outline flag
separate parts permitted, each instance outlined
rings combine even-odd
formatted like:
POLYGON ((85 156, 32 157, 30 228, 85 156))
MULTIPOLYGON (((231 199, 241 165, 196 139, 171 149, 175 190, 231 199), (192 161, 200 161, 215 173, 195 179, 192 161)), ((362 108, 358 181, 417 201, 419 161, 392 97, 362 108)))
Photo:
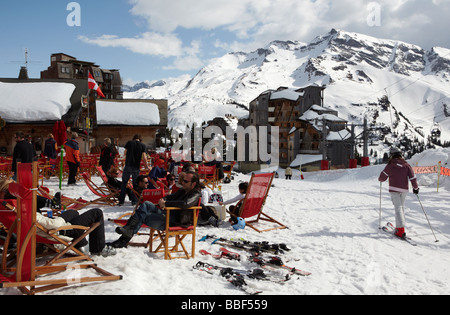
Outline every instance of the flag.
POLYGON ((104 98, 106 98, 104 94, 102 92, 97 83, 89 71, 88 86, 88 88, 94 90, 98 93, 98 95, 104 98))

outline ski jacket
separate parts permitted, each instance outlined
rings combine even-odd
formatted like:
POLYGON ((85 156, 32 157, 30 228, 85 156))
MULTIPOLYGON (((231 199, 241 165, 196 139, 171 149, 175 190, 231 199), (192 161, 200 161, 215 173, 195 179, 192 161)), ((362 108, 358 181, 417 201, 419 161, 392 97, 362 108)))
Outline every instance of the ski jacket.
POLYGON ((70 162, 76 164, 80 163, 80 159, 79 152, 80 151, 78 143, 76 140, 70 140, 65 143, 66 153, 66 158, 67 162, 70 162))
POLYGON ((389 191, 392 192, 400 192, 400 193, 409 191, 409 185, 408 180, 410 181, 414 189, 419 188, 418 184, 417 179, 411 166, 403 159, 396 158, 391 160, 385 168, 380 174, 379 179, 380 182, 385 182, 389 177, 389 191))

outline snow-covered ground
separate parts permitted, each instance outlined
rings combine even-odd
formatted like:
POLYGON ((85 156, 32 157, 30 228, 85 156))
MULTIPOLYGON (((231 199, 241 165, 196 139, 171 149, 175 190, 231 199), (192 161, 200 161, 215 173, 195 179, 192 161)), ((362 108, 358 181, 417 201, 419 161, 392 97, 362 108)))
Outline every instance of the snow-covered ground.
MULTIPOLYGON (((365 168, 324 172, 304 173, 305 180, 300 180, 300 173, 294 171, 293 181, 284 180, 283 171, 279 170, 280 178, 275 179, 264 209, 270 215, 287 225, 289 229, 272 231, 259 234, 251 229, 234 231, 228 223, 219 228, 199 226, 197 238, 210 234, 226 238, 243 238, 253 241, 267 241, 286 244, 292 250, 280 256, 288 265, 312 272, 310 277, 296 277, 283 284, 248 280, 265 294, 276 295, 297 295, 324 294, 329 295, 390 294, 449 294, 450 286, 450 178, 441 177, 439 191, 437 193, 437 175, 418 175, 420 183, 420 198, 427 213, 439 242, 437 244, 417 199, 411 192, 406 201, 407 234, 419 244, 414 247, 379 230, 380 185, 377 179, 384 166, 371 166, 365 168)), ((258 267, 247 261, 233 261, 217 260, 197 253, 201 248, 216 254, 221 246, 197 241, 196 259, 165 261, 162 254, 151 254, 146 248, 135 248, 119 249, 116 256, 95 258, 95 263, 112 273, 124 275, 121 281, 73 286, 48 292, 48 294, 122 295, 238 295, 245 294, 222 278, 192 269, 198 260, 218 265, 250 269, 258 267)), ((444 164, 450 162, 450 149, 428 151, 413 158, 411 163, 428 166, 440 160, 444 164)), ((106 221, 106 241, 114 241, 119 237, 114 231, 115 225, 107 220, 132 209, 126 202, 126 207, 115 207, 103 208, 106 221)), ((382 222, 394 221, 394 212, 386 184, 382 185, 382 222)), ((232 183, 223 186, 225 199, 236 196, 239 182, 249 180, 251 176, 238 174, 232 183)), ((74 197, 95 198, 84 185, 80 184, 76 188, 63 186, 63 194, 74 197)), ((20 294, 16 289, 1 290, 2 294, 20 294)), ((48 181, 47 186, 57 189, 57 181, 48 181)), ((245 257, 247 253, 239 252, 245 257)))

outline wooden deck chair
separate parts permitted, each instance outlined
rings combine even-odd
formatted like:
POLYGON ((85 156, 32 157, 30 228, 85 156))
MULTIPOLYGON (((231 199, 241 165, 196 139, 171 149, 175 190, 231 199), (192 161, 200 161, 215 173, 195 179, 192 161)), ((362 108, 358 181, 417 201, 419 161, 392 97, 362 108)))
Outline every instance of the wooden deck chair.
POLYGON ((115 206, 118 202, 119 192, 115 191, 113 191, 107 187, 101 187, 94 183, 90 177, 91 176, 87 173, 82 173, 81 175, 84 181, 88 187, 91 191, 93 193, 98 197, 97 199, 90 201, 90 204, 104 205, 111 206, 115 206))
POLYGON ((167 260, 182 258, 190 259, 195 257, 196 230, 199 212, 201 208, 201 197, 197 206, 187 209, 187 211, 192 211, 193 220, 193 224, 188 227, 175 226, 171 227, 169 223, 170 219, 170 213, 174 211, 182 211, 178 208, 168 207, 166 209, 166 229, 161 231, 150 228, 149 250, 153 253, 156 253, 164 251, 164 258, 167 260), (183 242, 188 235, 192 235, 191 252, 190 254, 185 245, 183 242), (159 239, 160 243, 154 251, 154 248, 153 242, 159 239), (170 238, 174 236, 174 244, 169 246, 170 238), (178 254, 182 252, 182 256, 173 256, 178 254), (181 250, 178 249, 181 245, 181 250))
POLYGON ((36 265, 36 242, 37 238, 36 207, 37 188, 38 178, 38 167, 36 161, 32 164, 18 164, 17 169, 18 178, 17 183, 12 183, 9 187, 10 193, 17 198, 16 218, 9 233, 15 232, 17 238, 16 245, 17 259, 13 275, 3 271, 0 280, 0 288, 19 288, 23 293, 31 295, 41 292, 75 284, 91 282, 119 280, 122 276, 116 276, 92 264, 76 265, 77 270, 93 269, 101 275, 97 277, 92 276, 74 279, 70 279, 67 276, 63 279, 52 279, 44 278, 45 275, 52 274, 69 270, 73 270, 73 266, 65 265, 45 266, 41 267, 36 265))
MULTIPOLYGON (((157 205, 160 199, 164 197, 165 193, 164 189, 151 189, 153 190, 148 189, 143 191, 141 197, 143 202, 148 201, 153 203, 157 205)), ((120 226, 125 226, 127 223, 129 218, 135 212, 130 212, 125 214, 124 214, 117 219, 110 219, 108 220, 120 226)), ((150 242, 143 243, 129 242, 129 246, 148 247, 150 242)), ((149 233, 140 232, 136 234, 140 236, 145 235, 149 235, 149 233)), ((150 229, 144 223, 141 228, 144 229, 150 229)))
POLYGON ((262 211, 272 183, 275 173, 267 173, 263 174, 253 174, 247 190, 246 196, 244 200, 239 203, 241 203, 238 216, 230 213, 231 216, 246 219, 246 225, 257 231, 259 233, 277 229, 283 229, 287 228, 286 226, 266 214, 262 211), (261 230, 254 226, 259 220, 268 221, 276 224, 276 227, 261 230), (247 220, 255 217, 257 219, 247 220))
MULTIPOLYGON (((70 225, 54 230, 47 230, 36 222, 37 229, 37 233, 41 232, 41 234, 36 236, 36 242, 50 249, 55 254, 48 253, 44 256, 54 256, 47 260, 45 266, 47 266, 62 263, 85 260, 92 261, 90 257, 74 247, 83 239, 99 226, 99 222, 89 227, 70 225), (75 230, 73 229, 84 230, 83 234, 75 240, 69 241, 58 235, 60 231, 69 230, 75 230), (59 249, 56 245, 63 245, 65 248, 59 249)), ((7 200, 5 201, 1 201, 0 208, 0 220, 9 231, 14 231, 14 223, 16 219, 16 214, 17 200, 7 200)), ((16 270, 9 268, 11 258, 15 258, 15 253, 3 252, 2 256, 1 271, 13 272, 16 270)), ((5 248, 8 248, 11 241, 11 236, 9 233, 5 243, 5 248)))
POLYGON ((211 190, 215 190, 215 189, 218 185, 218 170, 217 170, 215 165, 211 166, 201 165, 199 165, 198 172, 200 180, 201 181, 203 182, 205 186, 209 187, 211 190))
MULTIPOLYGON (((72 198, 62 195, 61 198, 61 209, 60 210, 52 209, 54 215, 59 215, 59 212, 63 210, 80 210, 90 205, 90 202, 87 201, 81 198, 76 199, 72 198)), ((43 186, 39 186, 38 189, 38 194, 41 196, 51 200, 55 197, 52 194, 51 196, 49 188, 43 186)))

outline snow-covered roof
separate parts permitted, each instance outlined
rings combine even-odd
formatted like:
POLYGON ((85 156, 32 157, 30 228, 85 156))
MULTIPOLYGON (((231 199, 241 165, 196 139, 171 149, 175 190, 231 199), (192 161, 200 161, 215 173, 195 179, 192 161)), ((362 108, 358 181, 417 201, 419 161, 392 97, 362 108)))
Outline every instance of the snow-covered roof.
POLYGON ((43 82, 23 83, 8 83, 0 82, 0 116, 8 122, 15 123, 40 122, 61 120, 62 116, 66 114, 72 106, 70 100, 75 89, 75 85, 70 83, 43 82))
POLYGON ((156 104, 147 102, 103 101, 97 100, 96 104, 97 112, 97 125, 118 125, 141 126, 152 126, 160 124, 160 115, 158 106, 156 104))
POLYGON ((320 114, 315 111, 311 109, 310 109, 304 113, 300 118, 300 120, 309 121, 319 119, 317 120, 322 120, 324 119, 328 121, 341 122, 345 122, 345 119, 343 119, 335 115, 331 114, 320 114))
POLYGON ((351 138, 351 133, 347 130, 346 129, 336 132, 330 131, 327 137, 328 142, 329 141, 341 141, 346 140, 351 138))
POLYGON ((300 97, 304 95, 304 92, 298 92, 293 89, 285 89, 277 92, 273 92, 271 95, 271 100, 284 99, 290 100, 293 101, 297 101, 299 98, 300 97))
POLYGON ((323 155, 311 154, 298 154, 294 160, 290 165, 292 167, 298 167, 302 165, 305 165, 319 161, 320 161, 323 159, 323 155))

